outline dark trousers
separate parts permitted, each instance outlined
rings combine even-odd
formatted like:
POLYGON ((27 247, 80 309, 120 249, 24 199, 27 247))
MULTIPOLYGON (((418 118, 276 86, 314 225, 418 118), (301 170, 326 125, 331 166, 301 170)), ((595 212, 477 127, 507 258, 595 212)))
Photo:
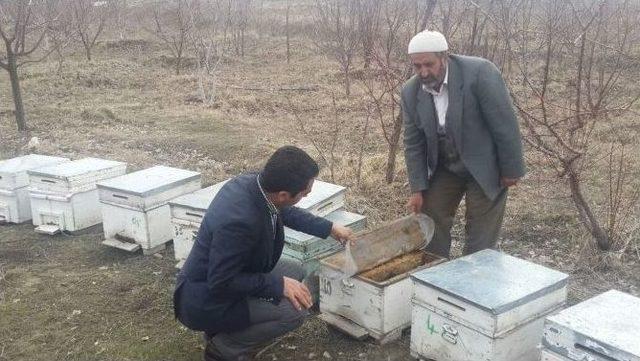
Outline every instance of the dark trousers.
MULTIPOLYGON (((306 310, 298 311, 287 298, 282 298, 278 304, 267 300, 256 298, 249 298, 248 302, 251 325, 247 328, 241 331, 230 333, 218 333, 210 340, 225 359, 233 360, 252 351, 257 347, 291 331, 301 326, 308 315, 306 310)), ((301 281, 305 276, 304 271, 300 265, 293 261, 281 258, 272 272, 280 277, 285 276, 301 281)))
POLYGON ((466 204, 465 225, 466 240, 463 252, 469 254, 495 246, 502 225, 507 197, 507 191, 506 187, 494 200, 489 199, 471 175, 461 176, 451 172, 443 167, 439 167, 430 181, 428 190, 423 193, 424 200, 423 211, 435 221, 435 235, 426 250, 448 258, 451 246, 451 230, 456 211, 464 195, 466 204))

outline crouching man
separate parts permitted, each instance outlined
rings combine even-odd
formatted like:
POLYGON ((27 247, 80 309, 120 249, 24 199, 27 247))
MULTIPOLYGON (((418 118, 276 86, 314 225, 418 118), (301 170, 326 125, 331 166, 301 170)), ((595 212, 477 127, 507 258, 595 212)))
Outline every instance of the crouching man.
POLYGON ((178 276, 174 297, 174 308, 176 316, 183 324, 193 330, 204 331, 208 340, 204 360, 250 360, 257 347, 301 326, 312 303, 311 293, 301 281, 305 276, 303 269, 296 263, 280 258, 284 244, 284 226, 325 239, 330 235, 341 242, 354 241, 352 230, 311 214, 293 206, 310 192, 319 170, 317 163, 301 149, 291 146, 286 146, 276 150, 260 173, 240 175, 223 186, 207 210, 191 252, 178 276))

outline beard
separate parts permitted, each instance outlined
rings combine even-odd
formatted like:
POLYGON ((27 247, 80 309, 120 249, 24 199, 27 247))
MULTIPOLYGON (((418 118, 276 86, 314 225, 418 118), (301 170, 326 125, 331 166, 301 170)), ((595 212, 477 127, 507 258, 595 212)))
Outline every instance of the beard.
POLYGON ((423 85, 425 85, 427 88, 436 92, 439 91, 440 86, 442 82, 442 80, 432 75, 430 75, 426 77, 421 77, 420 79, 423 85))

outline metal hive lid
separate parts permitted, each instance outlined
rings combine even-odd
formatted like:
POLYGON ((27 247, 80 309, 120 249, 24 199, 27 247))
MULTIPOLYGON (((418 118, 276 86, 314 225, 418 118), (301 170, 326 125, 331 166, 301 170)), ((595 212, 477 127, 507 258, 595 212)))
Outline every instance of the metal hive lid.
POLYGON ((565 286, 569 275, 493 250, 484 250, 428 269, 411 274, 414 280, 437 289, 451 296, 472 304, 493 314, 500 314, 565 286))
POLYGON ((89 157, 81 159, 43 167, 27 171, 31 175, 35 175, 63 179, 68 179, 85 174, 89 173, 121 166, 126 166, 126 163, 103 159, 89 157))
POLYGON ((615 290, 611 290, 566 309, 555 315, 548 317, 549 321, 596 341, 606 344, 611 348, 640 358, 640 308, 640 298, 615 290))
POLYGON ((103 181, 97 183, 98 188, 103 188, 144 197, 153 194, 185 184, 195 180, 199 180, 201 176, 199 172, 192 171, 164 166, 156 166, 103 181))
POLYGON ((227 180, 220 182, 213 185, 196 191, 173 199, 168 202, 172 205, 187 207, 195 210, 206 211, 214 198, 220 190, 229 180, 227 180))
POLYGON ((313 207, 318 204, 343 192, 347 189, 342 186, 317 180, 315 180, 311 191, 306 197, 302 198, 296 206, 303 209, 308 209, 313 207))
POLYGON ((50 156, 35 154, 31 154, 0 161, 0 173, 13 173, 24 172, 32 169, 39 168, 54 163, 60 163, 69 161, 68 158, 50 156))

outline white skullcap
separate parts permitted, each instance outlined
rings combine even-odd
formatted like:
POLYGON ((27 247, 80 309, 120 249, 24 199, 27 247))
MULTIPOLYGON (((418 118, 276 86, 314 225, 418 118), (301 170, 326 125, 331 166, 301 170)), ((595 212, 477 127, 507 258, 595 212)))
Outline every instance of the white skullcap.
POLYGON ((410 41, 408 47, 408 54, 420 53, 424 53, 431 52, 429 53, 448 51, 448 46, 447 41, 442 33, 435 31, 431 31, 425 30, 415 35, 410 41))

